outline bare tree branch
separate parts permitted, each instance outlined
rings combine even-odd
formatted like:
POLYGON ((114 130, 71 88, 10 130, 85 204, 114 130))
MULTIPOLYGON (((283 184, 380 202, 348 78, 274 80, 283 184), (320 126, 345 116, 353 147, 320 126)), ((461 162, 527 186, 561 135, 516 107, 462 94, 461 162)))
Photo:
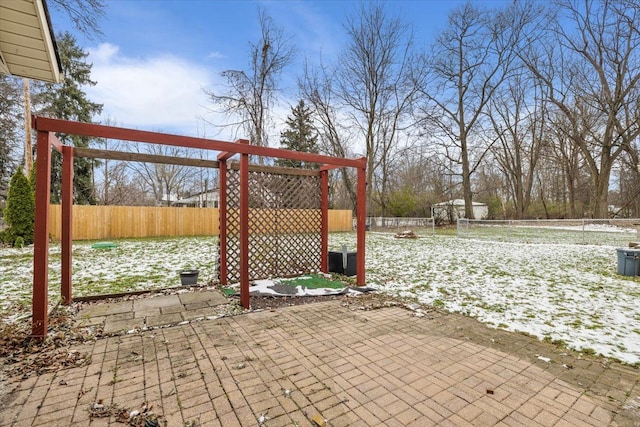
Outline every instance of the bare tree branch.
POLYGON ((295 55, 295 49, 283 32, 281 28, 276 27, 271 17, 267 16, 263 10, 259 10, 259 21, 261 36, 257 43, 251 44, 249 67, 247 71, 241 70, 225 70, 221 74, 228 86, 222 90, 206 90, 213 104, 217 105, 229 117, 237 117, 234 122, 222 126, 237 128, 241 128, 254 146, 269 146, 267 130, 267 125, 269 121, 269 111, 273 107, 278 91, 278 79, 282 72, 292 61, 295 55))

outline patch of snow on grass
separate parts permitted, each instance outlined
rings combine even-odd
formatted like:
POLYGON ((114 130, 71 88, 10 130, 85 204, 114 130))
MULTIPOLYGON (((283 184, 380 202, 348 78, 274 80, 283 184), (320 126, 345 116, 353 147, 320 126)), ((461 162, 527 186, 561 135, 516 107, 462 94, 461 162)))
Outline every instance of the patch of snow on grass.
MULTIPOLYGON (((367 283, 389 294, 403 296, 474 317, 491 326, 508 330, 527 332, 541 339, 562 342, 575 349, 597 353, 633 364, 640 362, 640 278, 616 275, 617 248, 611 245, 529 244, 458 239, 453 237, 422 235, 417 239, 395 239, 392 233, 368 232, 366 253, 367 283)), ((216 278, 217 238, 213 237, 119 240, 117 249, 91 249, 92 242, 75 242, 73 246, 73 296, 90 295, 179 286, 179 270, 200 269, 199 284, 216 278)), ((0 314, 6 316, 18 304, 31 306, 33 246, 22 249, 0 248, 0 314)), ((50 249, 49 302, 54 305, 60 298, 60 246, 54 245, 50 249)), ((356 233, 335 233, 330 235, 330 250, 340 250, 343 243, 351 250, 356 250, 356 233)))
MULTIPOLYGON (((387 293, 410 298, 474 317, 491 326, 513 331, 527 332, 541 339, 564 342, 574 349, 597 353, 633 364, 640 363, 640 279, 616 275, 616 250, 611 246, 528 244, 467 240, 437 236, 410 240, 394 239, 392 234, 367 232, 366 262, 367 268, 367 283, 376 284, 387 293)), ((355 248, 355 235, 351 233, 330 234, 330 248, 346 244, 351 248, 355 248)))
MULTIPOLYGON (((200 269, 198 283, 206 283, 217 276, 217 237, 186 237, 182 238, 118 240, 116 249, 95 249, 90 246, 95 242, 73 242, 72 275, 73 297, 144 290, 157 289, 180 285, 179 271, 189 269, 200 269)), ((0 248, 0 314, 4 314, 15 305, 31 305, 31 300, 33 269, 33 246, 20 249, 0 248)), ((61 252, 60 245, 52 244, 49 257, 49 303, 54 304, 60 300, 60 281, 61 273, 60 256, 61 252)))

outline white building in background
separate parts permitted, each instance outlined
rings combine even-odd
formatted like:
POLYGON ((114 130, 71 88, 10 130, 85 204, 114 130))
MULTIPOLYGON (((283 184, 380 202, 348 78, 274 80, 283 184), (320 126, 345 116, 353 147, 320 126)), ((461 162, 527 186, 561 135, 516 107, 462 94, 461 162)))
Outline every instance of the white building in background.
POLYGON ((200 207, 219 208, 219 189, 209 191, 200 193, 192 195, 192 196, 172 201, 172 206, 181 207, 200 207))
MULTIPOLYGON (((433 205, 433 216, 436 221, 446 222, 451 220, 454 222, 459 218, 465 218, 465 201, 462 199, 454 199, 433 205)), ((487 219, 489 212, 488 207, 486 204, 478 202, 473 202, 473 209, 474 219, 487 219)))

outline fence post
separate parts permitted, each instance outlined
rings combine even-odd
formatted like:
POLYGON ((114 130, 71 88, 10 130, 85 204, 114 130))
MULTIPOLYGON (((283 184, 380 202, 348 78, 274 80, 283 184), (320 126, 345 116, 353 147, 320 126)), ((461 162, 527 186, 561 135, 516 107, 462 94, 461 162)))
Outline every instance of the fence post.
POLYGON ((435 236, 435 218, 434 214, 435 210, 433 205, 431 205, 430 208, 431 217, 432 227, 432 236, 435 236))

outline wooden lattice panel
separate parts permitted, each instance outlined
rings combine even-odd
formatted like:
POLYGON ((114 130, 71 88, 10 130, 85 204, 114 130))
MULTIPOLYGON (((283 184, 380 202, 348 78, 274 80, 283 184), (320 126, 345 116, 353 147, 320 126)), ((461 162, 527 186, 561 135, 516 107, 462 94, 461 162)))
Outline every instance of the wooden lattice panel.
POLYGON ((226 245, 227 255, 227 263, 228 281, 239 281, 240 261, 239 255, 240 251, 240 241, 239 237, 240 229, 239 201, 240 179, 239 171, 229 169, 227 172, 227 182, 226 189, 227 203, 226 225, 220 220, 220 227, 226 227, 227 233, 226 245))
MULTIPOLYGON (((259 171, 249 171, 249 280, 301 274, 320 270, 321 256, 321 203, 320 180, 318 176, 291 175, 259 171)), ((227 279, 229 283, 240 281, 240 262, 239 171, 230 167, 227 171, 227 279)))

